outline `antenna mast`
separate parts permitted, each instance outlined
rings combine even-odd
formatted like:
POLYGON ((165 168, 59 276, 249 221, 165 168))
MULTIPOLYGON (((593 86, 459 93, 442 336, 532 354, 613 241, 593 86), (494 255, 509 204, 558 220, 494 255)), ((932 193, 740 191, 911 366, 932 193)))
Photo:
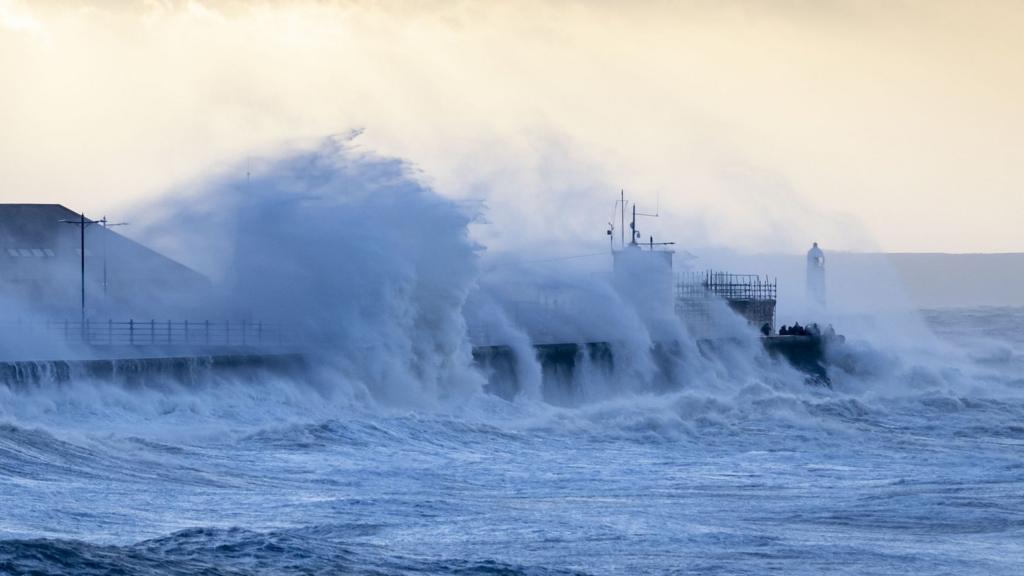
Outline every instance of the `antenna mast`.
POLYGON ((636 215, 637 217, 635 201, 632 208, 632 218, 630 227, 631 229, 631 241, 630 245, 633 246, 637 245, 636 239, 638 235, 638 231, 636 229, 636 215))
POLYGON ((624 196, 624 190, 620 188, 620 249, 624 249, 625 245, 624 240, 624 215, 625 211, 624 196))
MULTIPOLYGON (((659 208, 654 214, 638 212, 635 201, 631 208, 632 212, 632 216, 630 225, 631 235, 629 246, 640 246, 638 240, 641 236, 636 223, 638 216, 659 218, 660 208, 660 193, 659 196, 659 208)), ((625 208, 626 204, 624 194, 624 189, 620 189, 620 198, 616 204, 620 211, 620 250, 625 250, 626 245, 625 240, 625 208)), ((614 224, 609 221, 609 227, 606 232, 609 238, 612 251, 614 254, 614 224)), ((653 237, 650 237, 648 244, 649 248, 653 251, 654 246, 662 246, 673 245, 675 242, 661 242, 657 243, 653 241, 653 237)))

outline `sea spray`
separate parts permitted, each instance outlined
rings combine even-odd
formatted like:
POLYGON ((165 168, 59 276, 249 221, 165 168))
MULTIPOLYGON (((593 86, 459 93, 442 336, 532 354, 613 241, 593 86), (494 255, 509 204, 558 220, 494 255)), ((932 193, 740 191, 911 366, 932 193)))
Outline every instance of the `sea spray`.
MULTIPOLYGON (((214 297, 191 303, 204 315, 286 323, 298 330, 318 376, 296 375, 296 384, 342 406, 364 397, 386 406, 429 410, 462 405, 484 392, 488 375, 473 365, 472 346, 508 346, 515 356, 515 391, 508 397, 532 404, 556 399, 559 406, 590 404, 647 394, 704 394, 726 403, 743 389, 777 389, 789 395, 793 386, 802 386, 802 376, 763 353, 755 331, 721 301, 713 301, 707 311, 712 332, 697 338, 671 307, 671 294, 657 303, 652 292, 661 286, 643 264, 646 252, 630 253, 642 259, 623 277, 562 263, 519 257, 489 257, 471 240, 467 227, 478 214, 433 192, 407 163, 362 152, 346 139, 330 139, 315 147, 257 161, 250 171, 231 170, 175 191, 144 211, 142 232, 148 241, 209 272, 218 287, 214 297), (591 352, 580 352, 577 370, 562 382, 547 383, 533 346, 564 342, 592 352, 595 345, 607 347, 612 362, 597 361, 591 352), (560 384, 569 392, 558 394, 544 388, 560 384)), ((890 352, 855 339, 836 362, 838 393, 868 388, 878 376, 909 382, 926 381, 920 368, 903 379, 898 364, 886 369, 880 358, 909 352, 908 342, 927 348, 934 342, 912 336, 920 331, 919 323, 910 320, 883 339, 890 352)), ((268 378, 288 387, 288 376, 268 378)))
POLYGON ((246 180, 233 175, 202 181, 190 189, 186 199, 174 194, 158 206, 146 232, 156 244, 183 256, 203 253, 207 244, 220 247, 199 264, 219 277, 220 301, 213 306, 210 314, 232 313, 289 324, 300 330, 303 343, 322 361, 332 363, 343 377, 369 389, 374 396, 387 402, 420 405, 479 391, 482 380, 470 367, 470 346, 461 309, 475 279, 478 248, 468 239, 466 227, 474 215, 416 181, 406 163, 358 152, 345 141, 332 139, 313 149, 264 160, 246 180))
POLYGON ((299 330, 307 352, 336 370, 337 385, 364 390, 385 404, 423 407, 480 394, 486 379, 472 364, 473 345, 511 346, 515 352, 517 395, 541 400, 543 376, 531 346, 550 343, 609 345, 615 366, 609 371, 581 357, 579 374, 565 384, 574 390, 569 402, 593 402, 618 395, 695 386, 710 373, 728 373, 752 364, 760 354, 753 331, 720 302, 710 311, 718 331, 714 337, 743 343, 723 356, 703 354, 673 309, 671 285, 661 281, 661 267, 652 268, 644 251, 619 255, 630 264, 628 274, 600 275, 563 265, 546 267, 521 258, 485 258, 466 230, 477 214, 433 192, 405 162, 359 151, 348 139, 330 139, 313 148, 264 159, 242 170, 200 181, 146 209, 146 240, 204 270, 217 281, 218 297, 193 303, 208 315, 284 323, 299 330), (658 366, 653 351, 663 342, 680 351, 664 360, 675 365, 668 377, 658 366))

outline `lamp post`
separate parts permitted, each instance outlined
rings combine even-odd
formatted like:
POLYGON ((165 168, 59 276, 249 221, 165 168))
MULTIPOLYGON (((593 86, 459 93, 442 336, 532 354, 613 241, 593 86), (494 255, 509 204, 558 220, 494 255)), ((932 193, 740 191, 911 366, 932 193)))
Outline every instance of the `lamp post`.
POLYGON ((85 284, 85 231, 86 227, 96 223, 95 221, 87 220, 82 212, 78 220, 71 220, 63 219, 58 222, 80 226, 80 262, 81 284, 81 319, 83 334, 85 329, 86 307, 85 284))

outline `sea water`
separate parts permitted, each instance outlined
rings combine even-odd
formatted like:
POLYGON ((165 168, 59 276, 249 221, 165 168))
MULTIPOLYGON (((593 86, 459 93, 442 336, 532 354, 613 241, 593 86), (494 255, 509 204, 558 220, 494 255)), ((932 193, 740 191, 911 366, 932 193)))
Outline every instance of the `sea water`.
POLYGON ((938 338, 932 351, 899 352, 851 340, 846 372, 834 368, 832 388, 811 385, 788 370, 743 375, 708 388, 693 380, 666 391, 613 394, 574 405, 553 406, 537 398, 502 399, 482 391, 435 403, 375 401, 372 391, 342 393, 277 377, 245 382, 211 382, 187 387, 162 382, 128 388, 94 381, 0 389, 0 574, 39 574, 1022 574, 1024 563, 1024 309, 927 311, 923 316, 938 338))

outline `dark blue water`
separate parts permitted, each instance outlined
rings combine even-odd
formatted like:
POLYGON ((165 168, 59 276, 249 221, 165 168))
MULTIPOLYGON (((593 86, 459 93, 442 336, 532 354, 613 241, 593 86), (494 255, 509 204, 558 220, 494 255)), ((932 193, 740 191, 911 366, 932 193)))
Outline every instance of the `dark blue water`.
POLYGON ((989 309, 926 313, 937 340, 908 350, 853 342, 851 373, 835 372, 833 388, 811 387, 787 371, 741 371, 731 378, 680 383, 677 390, 654 394, 622 394, 572 407, 553 407, 537 401, 508 402, 482 393, 429 399, 411 390, 406 401, 381 405, 353 386, 326 390, 291 381, 217 382, 188 389, 165 384, 129 389, 89 382, 0 391, 0 574, 1019 574, 1024 573, 1024 310, 989 309))

